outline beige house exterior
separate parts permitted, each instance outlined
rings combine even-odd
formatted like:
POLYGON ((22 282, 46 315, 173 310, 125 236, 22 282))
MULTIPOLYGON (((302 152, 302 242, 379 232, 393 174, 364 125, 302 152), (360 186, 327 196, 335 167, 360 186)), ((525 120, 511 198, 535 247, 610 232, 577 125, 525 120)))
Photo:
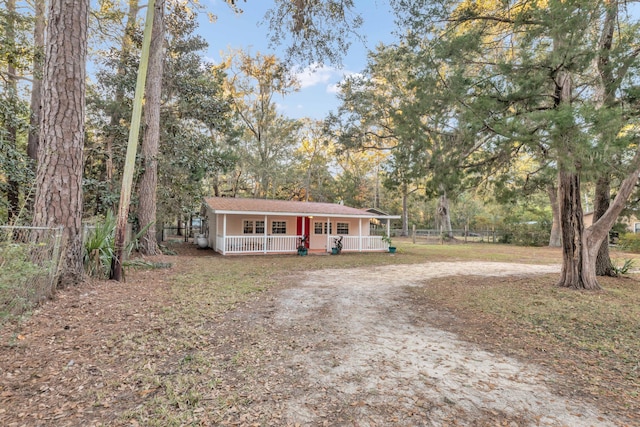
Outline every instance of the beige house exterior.
MULTIPOLYGON (((618 218, 618 221, 626 225, 626 231, 632 233, 640 233, 640 220, 633 215, 628 217, 626 216, 622 216, 618 218)), ((593 221, 594 213, 592 212, 588 212, 583 215, 584 228, 588 227, 592 225, 593 221)))
POLYGON ((379 236, 370 235, 370 221, 386 221, 386 231, 388 236, 390 229, 390 220, 401 216, 382 215, 338 204, 241 198, 212 197, 204 199, 203 212, 203 233, 207 239, 209 247, 224 255, 241 254, 296 253, 300 245, 304 245, 310 252, 331 252, 336 240, 342 238, 342 251, 350 252, 388 251, 388 244, 379 236))

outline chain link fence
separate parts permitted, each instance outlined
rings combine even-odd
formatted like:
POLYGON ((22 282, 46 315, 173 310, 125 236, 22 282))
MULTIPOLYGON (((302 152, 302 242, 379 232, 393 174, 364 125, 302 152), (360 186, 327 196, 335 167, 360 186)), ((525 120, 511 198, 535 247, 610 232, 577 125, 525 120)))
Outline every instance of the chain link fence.
POLYGON ((59 272, 59 266, 63 250, 61 246, 62 238, 62 227, 53 228, 18 226, 0 226, 0 324, 6 319, 24 312, 30 309, 45 299, 51 298, 55 290, 59 272))

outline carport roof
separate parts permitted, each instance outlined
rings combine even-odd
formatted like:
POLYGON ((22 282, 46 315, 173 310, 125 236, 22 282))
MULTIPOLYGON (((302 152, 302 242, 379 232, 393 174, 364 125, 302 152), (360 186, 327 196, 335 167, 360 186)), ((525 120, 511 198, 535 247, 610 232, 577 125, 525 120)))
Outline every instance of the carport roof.
MULTIPOLYGON (((333 203, 327 203, 261 199, 241 198, 211 197, 204 199, 206 205, 217 214, 232 214, 236 213, 253 214, 274 214, 292 216, 305 216, 309 215, 330 216, 369 218, 380 218, 381 216, 368 212, 364 210, 333 203)), ((386 218, 399 218, 399 216, 383 216, 386 218)))

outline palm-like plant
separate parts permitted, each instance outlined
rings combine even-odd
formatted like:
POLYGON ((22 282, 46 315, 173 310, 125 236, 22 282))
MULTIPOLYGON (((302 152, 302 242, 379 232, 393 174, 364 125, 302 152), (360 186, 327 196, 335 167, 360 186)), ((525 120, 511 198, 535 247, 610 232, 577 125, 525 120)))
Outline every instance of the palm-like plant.
POLYGON ((85 271, 89 276, 101 278, 108 278, 111 266, 111 262, 114 255, 114 241, 116 221, 114 214, 108 210, 103 222, 98 222, 95 227, 86 233, 84 246, 85 250, 84 259, 85 271))

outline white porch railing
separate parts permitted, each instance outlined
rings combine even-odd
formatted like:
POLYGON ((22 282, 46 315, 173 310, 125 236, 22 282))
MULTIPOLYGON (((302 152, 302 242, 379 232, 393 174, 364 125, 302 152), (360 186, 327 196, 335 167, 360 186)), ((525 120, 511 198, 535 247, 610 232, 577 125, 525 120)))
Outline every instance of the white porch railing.
POLYGON ((216 246, 218 250, 226 254, 241 253, 276 253, 296 252, 300 236, 272 236, 217 236, 217 242, 216 246))
MULTIPOLYGON (((216 239, 216 246, 220 252, 225 254, 248 253, 281 253, 296 252, 301 236, 236 236, 227 236, 225 237, 218 235, 216 239)), ((343 247, 343 251, 355 252, 360 251, 388 251, 388 244, 382 240, 382 236, 344 236, 342 241, 343 247)), ((341 236, 330 236, 330 241, 333 246, 334 239, 338 239, 341 236)))
MULTIPOLYGON (((388 244, 382 240, 382 236, 344 236, 342 242, 343 247, 342 248, 343 251, 373 251, 377 250, 384 251, 388 250, 388 244)), ((331 236, 332 245, 336 238, 337 240, 341 236, 331 236)))

